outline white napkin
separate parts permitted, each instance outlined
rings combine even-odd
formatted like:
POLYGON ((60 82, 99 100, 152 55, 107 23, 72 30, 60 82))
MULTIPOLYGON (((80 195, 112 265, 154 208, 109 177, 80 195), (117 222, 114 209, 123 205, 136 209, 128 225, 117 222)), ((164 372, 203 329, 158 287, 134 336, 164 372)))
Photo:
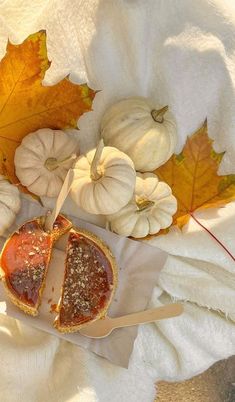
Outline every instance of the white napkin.
MULTIPOLYGON (((0 4, 0 51, 3 56, 8 36, 19 43, 29 34, 40 29, 48 29, 48 51, 52 64, 44 82, 50 85, 70 73, 73 80, 81 82, 88 81, 93 88, 103 90, 97 94, 93 107, 94 111, 83 116, 79 122, 82 150, 95 145, 102 113, 110 103, 125 96, 136 95, 150 96, 160 104, 170 104, 177 121, 179 140, 177 151, 181 149, 187 136, 197 129, 207 117, 210 136, 215 139, 216 151, 226 151, 220 172, 226 173, 234 171, 235 145, 234 135, 235 127, 234 111, 235 101, 235 9, 234 0, 119 0, 34 0, 6 0, 0 4)), ((186 314, 174 320, 139 327, 128 370, 118 368, 88 352, 67 343, 58 343, 57 338, 48 336, 6 319, 1 320, 0 341, 3 346, 0 350, 0 388, 2 399, 7 402, 23 401, 36 402, 43 400, 51 401, 122 402, 149 402, 154 400, 156 379, 182 380, 203 371, 216 361, 235 353, 235 324, 225 316, 234 312, 233 264, 219 246, 191 222, 181 234, 177 231, 156 240, 157 245, 172 254, 160 276, 160 288, 156 288, 152 301, 153 305, 165 303, 173 297, 185 300, 186 314), (15 397, 11 399, 7 394, 6 384, 14 384, 15 397), (207 308, 222 310, 221 315, 207 308)), ((233 204, 223 209, 197 215, 226 245, 232 252, 235 248, 234 208, 233 204)), ((76 210, 70 201, 65 207, 75 214, 76 210)))

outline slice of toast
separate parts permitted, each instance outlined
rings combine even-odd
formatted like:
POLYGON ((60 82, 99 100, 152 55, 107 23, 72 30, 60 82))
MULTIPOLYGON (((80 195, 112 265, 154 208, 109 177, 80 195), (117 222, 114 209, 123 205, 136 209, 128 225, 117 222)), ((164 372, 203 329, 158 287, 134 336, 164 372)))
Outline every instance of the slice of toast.
POLYGON ((26 313, 36 317, 41 301, 42 293, 45 286, 46 277, 51 256, 52 248, 55 241, 72 227, 71 222, 63 216, 59 215, 54 224, 53 229, 50 233, 43 230, 44 218, 42 217, 36 218, 24 224, 6 240, 0 259, 0 265, 2 273, 2 280, 8 295, 13 303, 26 313))
POLYGON ((80 229, 72 229, 70 232, 67 245, 64 279, 59 303, 57 307, 58 315, 55 320, 54 325, 60 332, 75 332, 85 324, 101 318, 106 314, 114 293, 117 283, 117 270, 115 260, 108 247, 97 237, 93 234, 85 230, 80 229))

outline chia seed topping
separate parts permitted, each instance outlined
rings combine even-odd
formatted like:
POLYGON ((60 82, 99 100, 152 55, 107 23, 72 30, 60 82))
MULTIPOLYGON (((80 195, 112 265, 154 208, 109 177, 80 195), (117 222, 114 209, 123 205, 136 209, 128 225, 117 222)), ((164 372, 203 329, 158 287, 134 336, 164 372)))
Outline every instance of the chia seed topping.
POLYGON ((101 249, 93 241, 78 233, 72 232, 69 237, 65 275, 61 305, 60 316, 60 321, 66 325, 76 325, 82 322, 88 321, 98 314, 101 309, 105 306, 110 297, 111 291, 113 287, 113 276, 111 264, 101 249))

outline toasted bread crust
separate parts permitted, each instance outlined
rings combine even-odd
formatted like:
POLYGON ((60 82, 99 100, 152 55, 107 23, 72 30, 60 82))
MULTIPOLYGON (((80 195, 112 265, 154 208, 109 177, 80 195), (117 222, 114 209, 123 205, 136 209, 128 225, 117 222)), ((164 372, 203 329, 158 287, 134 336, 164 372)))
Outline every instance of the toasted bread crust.
MULTIPOLYGON (((35 306, 31 306, 23 302, 11 288, 6 277, 5 278, 5 273, 0 265, 0 269, 1 279, 7 294, 12 303, 16 305, 19 308, 25 313, 32 316, 38 316, 38 309, 41 303, 42 296, 46 283, 46 279, 48 271, 51 258, 52 250, 54 243, 58 240, 59 236, 57 232, 56 234, 52 234, 52 246, 49 252, 48 263, 45 270, 42 284, 39 290, 39 294, 38 301, 35 306)), ((0 263, 1 261, 2 255, 8 243, 11 239, 13 235, 18 231, 16 230, 6 241, 0 255, 0 263)), ((36 221, 40 224, 42 224, 43 218, 38 216, 37 218, 28 220, 24 224, 29 222, 36 221)), ((60 237, 72 228, 72 223, 67 228, 60 231, 60 237)), ((63 215, 60 215, 64 218, 69 222, 63 215)))
POLYGON ((25 313, 29 315, 36 316, 38 315, 38 309, 41 303, 41 300, 42 294, 46 284, 46 278, 49 265, 51 257, 51 251, 50 254, 50 258, 46 269, 45 272, 43 281, 39 291, 39 295, 37 304, 35 306, 31 306, 27 304, 20 300, 8 284, 8 282, 4 275, 2 278, 2 282, 6 291, 7 294, 12 303, 16 305, 19 308, 25 313))
MULTIPOLYGON (((113 275, 113 286, 111 295, 104 308, 100 310, 100 311, 93 319, 75 326, 65 326, 60 324, 59 313, 54 321, 54 326, 59 332, 64 333, 70 333, 78 331, 81 328, 89 323, 93 322, 106 316, 106 314, 111 303, 117 286, 118 280, 117 267, 115 259, 112 253, 109 248, 99 237, 92 233, 84 229, 78 228, 74 228, 69 231, 83 235, 95 243, 103 252, 110 263, 112 269, 113 275)), ((63 285, 62 284, 61 293, 61 297, 59 302, 57 306, 57 311, 60 311, 62 300, 63 285)), ((65 280, 65 275, 64 278, 65 280)))

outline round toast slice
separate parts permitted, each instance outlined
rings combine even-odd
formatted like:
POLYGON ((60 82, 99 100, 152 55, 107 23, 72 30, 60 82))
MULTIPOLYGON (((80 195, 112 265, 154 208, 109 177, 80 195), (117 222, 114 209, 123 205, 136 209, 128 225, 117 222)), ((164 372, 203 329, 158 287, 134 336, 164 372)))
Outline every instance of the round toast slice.
POLYGON ((59 215, 54 223, 52 232, 46 232, 43 227, 45 218, 41 217, 33 219, 25 223, 7 239, 3 248, 0 258, 0 264, 3 284, 10 299, 14 304, 26 313, 33 316, 37 316, 45 284, 46 278, 54 242, 61 236, 71 229, 72 225, 71 222, 63 216, 59 215))
POLYGON ((58 315, 54 321, 54 325, 59 331, 64 333, 75 332, 88 323, 92 322, 105 316, 113 297, 117 284, 117 267, 114 257, 106 244, 99 238, 93 234, 83 229, 76 228, 70 230, 67 245, 64 278, 61 293, 61 297, 57 307, 58 315))

